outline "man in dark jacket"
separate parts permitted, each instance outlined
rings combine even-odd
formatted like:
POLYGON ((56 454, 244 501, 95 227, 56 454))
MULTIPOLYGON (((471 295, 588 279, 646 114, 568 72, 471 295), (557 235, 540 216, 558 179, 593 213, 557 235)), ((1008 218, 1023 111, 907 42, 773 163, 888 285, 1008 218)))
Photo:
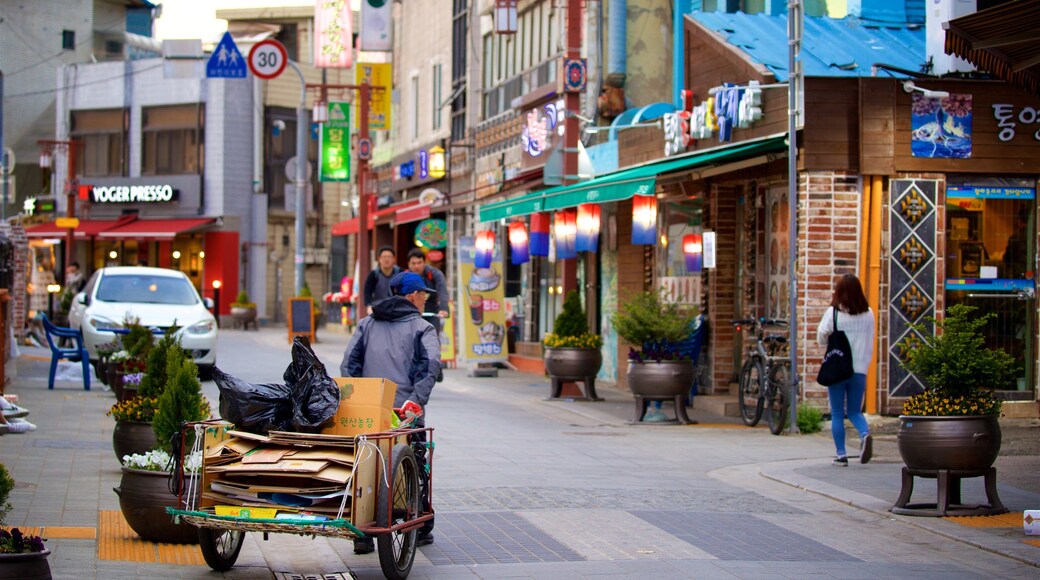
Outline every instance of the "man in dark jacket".
MULTIPOLYGON (((449 315, 449 298, 444 274, 437 268, 427 265, 425 256, 420 248, 413 248, 407 253, 408 263, 408 270, 419 275, 422 279, 425 285, 434 289, 436 293, 428 297, 424 308, 425 319, 433 325, 438 334, 439 342, 444 319, 449 315)), ((437 382, 441 382, 443 378, 443 368, 437 375, 437 382)))
MULTIPOLYGON (((397 384, 394 408, 406 408, 416 404, 424 411, 416 422, 416 426, 424 426, 425 409, 440 368, 440 347, 434 327, 421 316, 421 310, 434 290, 426 286, 420 276, 411 272, 403 272, 391 278, 390 287, 395 295, 374 304, 371 315, 361 320, 347 347, 340 368, 341 376, 358 377, 379 377, 388 379, 397 384)), ((422 545, 431 543, 433 524, 431 519, 419 530, 417 544, 422 545)), ((374 545, 370 537, 355 540, 354 551, 361 554, 373 551, 374 545)), ((424 476, 426 470, 420 469, 420 477, 424 476)))
POLYGON ((372 314, 372 308, 375 303, 391 296, 390 281, 394 276, 401 272, 401 268, 396 263, 396 254, 392 246, 381 246, 377 253, 378 267, 370 271, 365 281, 363 290, 364 300, 368 314, 372 314))

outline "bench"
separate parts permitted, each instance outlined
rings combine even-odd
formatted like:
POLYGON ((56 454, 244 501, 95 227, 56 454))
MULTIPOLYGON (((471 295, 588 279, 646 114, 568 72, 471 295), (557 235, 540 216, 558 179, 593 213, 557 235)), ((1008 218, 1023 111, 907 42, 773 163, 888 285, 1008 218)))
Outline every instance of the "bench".
POLYGON ((85 347, 82 332, 78 330, 54 325, 42 312, 40 316, 45 332, 47 341, 52 353, 48 382, 48 388, 53 390, 57 367, 59 360, 68 360, 72 362, 80 362, 83 368, 84 390, 90 390, 90 380, 91 372, 89 354, 85 347), (60 346, 65 342, 61 339, 68 339, 71 346, 67 347, 60 346))

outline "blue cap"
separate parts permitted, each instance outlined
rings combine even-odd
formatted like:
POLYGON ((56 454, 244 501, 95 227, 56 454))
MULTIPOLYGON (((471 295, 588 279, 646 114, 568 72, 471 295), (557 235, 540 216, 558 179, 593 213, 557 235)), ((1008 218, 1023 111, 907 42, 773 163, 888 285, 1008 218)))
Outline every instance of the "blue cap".
POLYGON ((412 272, 408 271, 397 274, 393 277, 390 282, 391 289, 398 295, 406 296, 415 292, 420 291, 431 293, 436 293, 436 291, 426 286, 421 276, 412 272))

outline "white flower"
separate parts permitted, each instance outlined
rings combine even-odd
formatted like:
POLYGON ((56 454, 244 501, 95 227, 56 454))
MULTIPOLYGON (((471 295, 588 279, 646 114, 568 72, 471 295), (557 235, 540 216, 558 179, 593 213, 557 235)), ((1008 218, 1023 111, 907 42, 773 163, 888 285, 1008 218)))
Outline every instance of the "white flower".
MULTIPOLYGON (((133 469, 152 471, 165 471, 172 467, 171 462, 172 458, 170 454, 160 449, 155 449, 142 454, 124 455, 122 459, 125 467, 133 469)), ((201 451, 194 451, 185 458, 184 465, 185 471, 192 472, 196 472, 202 467, 202 455, 201 451)))

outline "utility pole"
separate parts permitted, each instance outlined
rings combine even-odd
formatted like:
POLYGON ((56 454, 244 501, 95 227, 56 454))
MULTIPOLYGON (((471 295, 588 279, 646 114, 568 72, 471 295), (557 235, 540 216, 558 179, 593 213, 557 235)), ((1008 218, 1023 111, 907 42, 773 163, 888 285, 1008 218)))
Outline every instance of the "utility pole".
MULTIPOLYGON (((579 164, 578 153, 579 133, 578 116, 580 112, 581 93, 567 90, 565 97, 564 141, 563 160, 563 186, 578 182, 579 164)), ((567 28, 565 58, 575 60, 581 58, 582 26, 582 0, 568 0, 566 18, 567 28)), ((563 260, 563 285, 564 295, 577 288, 577 258, 563 260)))
MULTIPOLYGON (((364 316, 366 306, 364 302, 364 285, 370 271, 370 235, 374 244, 374 231, 367 232, 369 204, 368 181, 369 161, 366 155, 362 155, 359 146, 358 167, 358 194, 359 198, 358 225, 358 252, 357 256, 358 272, 358 278, 357 282, 362 290, 357 297, 357 315, 358 319, 364 316)), ((360 84, 359 122, 360 144, 369 143, 369 103, 371 87, 366 79, 360 84)))

